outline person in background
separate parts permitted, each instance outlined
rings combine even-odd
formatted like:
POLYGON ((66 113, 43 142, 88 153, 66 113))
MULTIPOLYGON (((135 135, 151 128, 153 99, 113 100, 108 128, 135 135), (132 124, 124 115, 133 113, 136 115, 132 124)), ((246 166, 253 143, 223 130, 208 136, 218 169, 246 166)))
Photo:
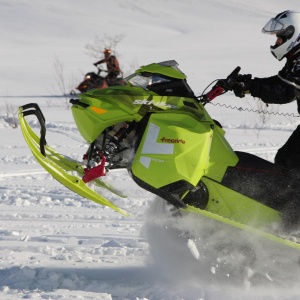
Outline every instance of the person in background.
MULTIPOLYGON (((241 80, 234 85, 233 90, 237 97, 244 97, 246 93, 250 93, 254 97, 260 98, 265 104, 285 104, 293 101, 297 101, 298 109, 298 113, 300 113, 300 13, 295 11, 288 10, 278 14, 275 18, 270 19, 261 31, 267 34, 273 34, 276 38, 275 44, 270 46, 270 50, 274 57, 280 61, 286 57, 286 62, 282 70, 276 75, 265 78, 257 78, 251 79, 251 75, 249 76, 241 75, 241 80)), ((278 151, 275 157, 275 163, 286 168, 300 170, 300 126, 298 126, 284 145, 278 151)))
POLYGON ((104 58, 93 64, 96 66, 103 63, 106 63, 107 69, 108 74, 107 74, 106 78, 108 85, 114 85, 117 79, 117 78, 121 72, 119 65, 118 58, 117 60, 116 56, 111 54, 113 52, 109 49, 104 48, 106 49, 102 52, 104 53, 104 58))

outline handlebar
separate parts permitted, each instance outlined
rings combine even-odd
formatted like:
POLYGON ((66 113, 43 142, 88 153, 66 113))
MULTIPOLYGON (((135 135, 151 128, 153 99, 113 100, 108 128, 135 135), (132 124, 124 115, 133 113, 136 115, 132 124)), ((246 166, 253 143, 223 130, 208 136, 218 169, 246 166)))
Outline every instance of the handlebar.
POLYGON ((98 75, 102 72, 107 72, 107 70, 105 70, 98 66, 98 64, 94 63, 93 65, 97 68, 98 72, 97 70, 97 75, 98 75))
POLYGON ((232 90, 233 86, 236 82, 239 75, 241 68, 238 66, 228 75, 226 79, 223 79, 217 80, 217 82, 209 92, 201 95, 199 101, 203 103, 206 103, 211 101, 218 96, 225 93, 230 90, 232 90))
POLYGON ((108 71, 104 70, 101 68, 97 66, 95 66, 98 70, 97 75, 98 75, 102 72, 106 72, 108 71))
POLYGON ((238 66, 238 67, 235 68, 230 75, 228 75, 227 79, 228 83, 232 82, 232 81, 236 82, 235 81, 241 69, 242 68, 238 66))

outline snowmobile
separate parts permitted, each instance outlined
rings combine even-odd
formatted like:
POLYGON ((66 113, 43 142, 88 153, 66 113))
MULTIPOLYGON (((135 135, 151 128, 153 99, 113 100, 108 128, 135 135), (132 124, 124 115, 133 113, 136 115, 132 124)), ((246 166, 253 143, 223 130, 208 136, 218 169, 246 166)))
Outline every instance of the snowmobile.
POLYGON ((115 82, 111 83, 107 82, 106 77, 101 75, 101 73, 105 71, 98 67, 96 68, 98 69, 97 73, 93 72, 89 72, 85 74, 84 79, 76 88, 78 90, 82 93, 84 93, 92 89, 98 88, 99 89, 107 88, 108 86, 119 85, 123 85, 124 81, 123 77, 118 77, 115 82))
POLYGON ((106 183, 103 179, 112 169, 125 168, 136 183, 144 189, 160 197, 180 212, 198 214, 284 245, 300 250, 300 244, 278 235, 278 224, 282 224, 287 236, 292 224, 298 223, 299 195, 298 176, 290 171, 249 153, 234 151, 225 138, 225 132, 219 122, 213 119, 204 106, 215 98, 233 89, 234 83, 240 79, 240 67, 236 68, 226 79, 217 80, 210 91, 197 97, 188 84, 186 75, 180 70, 175 60, 142 66, 126 79, 127 85, 109 87, 105 89, 93 89, 79 95, 79 98, 71 99, 73 117, 80 133, 89 146, 88 150, 83 156, 83 162, 74 161, 67 156, 57 152, 46 143, 46 121, 40 108, 35 102, 19 107, 19 120, 24 137, 37 161, 56 179, 68 188, 81 196, 113 209, 124 215, 129 215, 124 209, 120 208, 90 187, 90 183, 123 197, 116 187, 106 183), (40 136, 34 132, 26 120, 27 115, 35 115, 40 123, 40 136))

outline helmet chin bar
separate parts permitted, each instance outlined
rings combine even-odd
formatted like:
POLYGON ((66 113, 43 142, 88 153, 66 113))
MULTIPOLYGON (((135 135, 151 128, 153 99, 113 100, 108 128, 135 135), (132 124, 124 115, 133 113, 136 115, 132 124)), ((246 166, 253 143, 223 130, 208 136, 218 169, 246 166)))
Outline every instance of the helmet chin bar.
POLYGON ((292 42, 288 44, 289 41, 288 40, 280 45, 278 45, 270 46, 270 50, 274 57, 280 61, 290 52, 293 48, 294 43, 292 42))
POLYGON ((272 55, 277 59, 278 59, 275 54, 274 51, 271 50, 272 55))

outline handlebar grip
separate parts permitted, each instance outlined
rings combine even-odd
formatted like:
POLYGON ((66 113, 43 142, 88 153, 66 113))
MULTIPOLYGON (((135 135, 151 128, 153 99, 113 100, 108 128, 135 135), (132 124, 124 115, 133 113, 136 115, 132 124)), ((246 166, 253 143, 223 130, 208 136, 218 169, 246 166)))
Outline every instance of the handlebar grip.
POLYGON ((238 66, 238 67, 235 68, 230 75, 228 75, 227 79, 229 80, 235 78, 237 76, 241 69, 242 68, 238 66))
POLYGON ((224 93, 225 89, 224 91, 223 87, 219 86, 217 86, 213 89, 208 93, 207 92, 206 99, 209 99, 207 100, 211 101, 218 96, 224 93))

